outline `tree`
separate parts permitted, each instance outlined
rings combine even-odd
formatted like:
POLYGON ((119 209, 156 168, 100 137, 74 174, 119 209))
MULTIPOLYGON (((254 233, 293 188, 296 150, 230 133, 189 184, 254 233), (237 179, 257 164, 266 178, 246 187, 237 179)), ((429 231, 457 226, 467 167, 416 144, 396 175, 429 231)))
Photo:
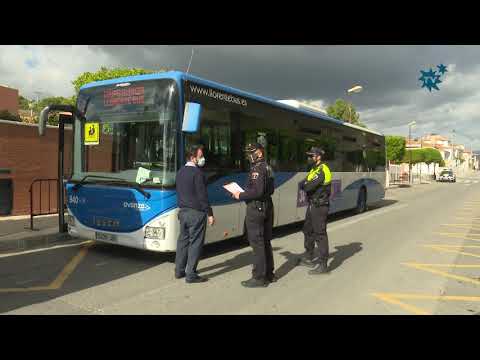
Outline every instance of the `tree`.
POLYGON ((401 136, 386 136, 385 141, 386 141, 386 145, 387 159, 392 162, 395 163, 401 162, 404 157, 405 153, 405 149, 406 143, 405 138, 401 136))
POLYGON ((78 94, 81 87, 86 84, 91 82, 111 79, 129 76, 139 75, 162 72, 167 71, 167 68, 161 68, 160 70, 156 71, 140 68, 108 68, 104 66, 97 71, 92 73, 88 72, 83 73, 76 78, 76 79, 72 81, 76 94, 78 94))
MULTIPOLYGON (((38 116, 42 109, 49 105, 57 105, 61 104, 68 105, 74 105, 75 101, 74 97, 68 98, 63 97, 59 96, 60 97, 47 97, 39 100, 39 101, 34 103, 33 110, 34 114, 36 114, 35 122, 39 123, 38 122, 38 116)), ((51 125, 58 125, 58 113, 56 112, 49 113, 48 124, 51 125)))
POLYGON ((0 120, 5 120, 21 122, 22 121, 20 117, 20 116, 11 113, 7 110, 0 110, 0 120))
POLYGON ((30 108, 29 106, 32 101, 20 95, 19 98, 19 108, 22 110, 30 110, 30 108))
POLYGON ((353 104, 349 103, 342 99, 337 99, 334 104, 329 105, 327 108, 327 114, 332 117, 337 119, 351 123, 366 128, 364 124, 359 121, 360 117, 358 113, 357 113, 353 104))
POLYGON ((437 149, 431 148, 425 148, 424 150, 423 148, 425 155, 425 159, 424 161, 427 165, 429 170, 429 168, 430 164, 434 163, 434 174, 435 172, 435 165, 441 162, 442 161, 442 157, 440 153, 437 149))

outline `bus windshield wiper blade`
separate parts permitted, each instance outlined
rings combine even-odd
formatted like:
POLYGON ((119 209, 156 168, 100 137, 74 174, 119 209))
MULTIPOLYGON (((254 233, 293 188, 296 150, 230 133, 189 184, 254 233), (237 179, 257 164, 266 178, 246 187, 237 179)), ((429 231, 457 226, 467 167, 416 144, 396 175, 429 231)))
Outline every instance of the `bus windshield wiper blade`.
POLYGON ((73 189, 76 190, 82 186, 86 181, 87 178, 93 178, 108 179, 119 180, 123 180, 113 177, 104 176, 92 175, 86 175, 77 183, 73 186, 73 189))
POLYGON ((109 183, 113 184, 117 183, 121 183, 131 187, 137 190, 138 191, 148 199, 151 197, 151 194, 142 189, 139 185, 130 182, 120 178, 105 176, 91 175, 87 175, 81 179, 79 183, 75 184, 73 187, 74 190, 76 190, 80 187, 85 183, 87 178, 95 178, 113 180, 115 181, 107 182, 101 182, 104 183, 109 183))
POLYGON ((111 179, 115 179, 115 181, 107 182, 104 183, 112 184, 119 183, 124 184, 135 189, 136 190, 146 197, 148 200, 151 196, 151 194, 146 191, 139 186, 138 184, 127 181, 123 179, 113 178, 111 179))

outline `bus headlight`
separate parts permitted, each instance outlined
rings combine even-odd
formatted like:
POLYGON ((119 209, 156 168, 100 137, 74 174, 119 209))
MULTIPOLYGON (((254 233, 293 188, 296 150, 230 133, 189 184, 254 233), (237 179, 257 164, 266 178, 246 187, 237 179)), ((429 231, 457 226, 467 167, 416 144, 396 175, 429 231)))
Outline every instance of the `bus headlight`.
POLYGON ((145 237, 151 239, 165 240, 165 227, 159 227, 147 226, 145 229, 145 237))
POLYGON ((66 221, 69 226, 74 227, 75 225, 75 219, 74 217, 70 215, 66 215, 66 221))

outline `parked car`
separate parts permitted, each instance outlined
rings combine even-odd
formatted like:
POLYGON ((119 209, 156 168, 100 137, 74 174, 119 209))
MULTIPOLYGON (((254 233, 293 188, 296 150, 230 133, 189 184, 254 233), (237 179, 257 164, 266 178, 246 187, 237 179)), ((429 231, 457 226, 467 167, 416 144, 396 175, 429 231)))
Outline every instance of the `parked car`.
POLYGON ((456 182, 456 177, 452 170, 445 170, 441 172, 437 180, 439 182, 456 182))

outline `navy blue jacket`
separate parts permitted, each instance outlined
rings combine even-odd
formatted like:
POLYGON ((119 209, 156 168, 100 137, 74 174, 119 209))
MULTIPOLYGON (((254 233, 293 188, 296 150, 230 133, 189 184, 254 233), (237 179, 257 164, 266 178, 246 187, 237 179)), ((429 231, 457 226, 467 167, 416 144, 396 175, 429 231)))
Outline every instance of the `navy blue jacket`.
POLYGON ((176 178, 177 201, 179 208, 190 208, 209 213, 208 216, 213 216, 213 212, 208 199, 207 186, 207 181, 205 176, 201 169, 195 166, 182 166, 178 172, 176 178))

